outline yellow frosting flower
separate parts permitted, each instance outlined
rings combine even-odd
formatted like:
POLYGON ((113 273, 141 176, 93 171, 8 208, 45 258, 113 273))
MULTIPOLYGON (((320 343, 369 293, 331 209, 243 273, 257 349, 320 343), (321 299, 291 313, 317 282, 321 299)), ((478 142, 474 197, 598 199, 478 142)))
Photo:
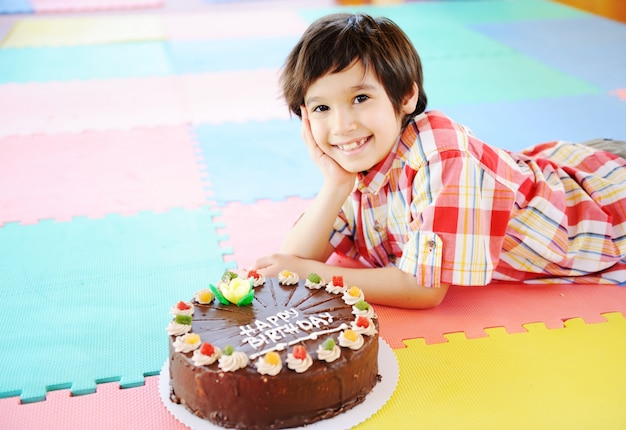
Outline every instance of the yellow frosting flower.
POLYGON ((232 303, 236 304, 240 302, 243 298, 247 296, 252 288, 251 283, 249 280, 237 277, 231 280, 227 283, 225 282, 220 284, 220 291, 225 298, 232 303))

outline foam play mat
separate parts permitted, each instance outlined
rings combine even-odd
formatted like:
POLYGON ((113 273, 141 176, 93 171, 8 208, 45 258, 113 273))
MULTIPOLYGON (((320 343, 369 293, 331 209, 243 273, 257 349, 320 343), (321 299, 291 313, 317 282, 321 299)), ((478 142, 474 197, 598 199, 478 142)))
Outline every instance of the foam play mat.
MULTIPOLYGON (((430 109, 439 109, 471 128, 482 140, 513 151, 554 139, 581 141, 602 137, 626 140, 626 24, 548 0, 397 1, 345 6, 333 1, 89 0, 0 0, 0 291, 4 312, 0 327, 0 429, 136 428, 185 429, 160 402, 156 379, 167 356, 167 327, 170 305, 217 280, 226 269, 247 268, 258 257, 277 251, 284 235, 313 198, 323 181, 300 138, 300 120, 291 116, 280 98, 278 74, 285 57, 311 21, 330 12, 359 10, 392 18, 408 33, 422 57, 430 109)), ((400 379, 394 394, 380 411, 355 428, 494 429, 549 429, 626 428, 626 323, 626 287, 601 285, 528 285, 500 283, 478 288, 452 287, 440 307, 424 311, 377 307, 381 334, 399 359, 400 379)), ((338 264, 353 264, 336 256, 338 264)))

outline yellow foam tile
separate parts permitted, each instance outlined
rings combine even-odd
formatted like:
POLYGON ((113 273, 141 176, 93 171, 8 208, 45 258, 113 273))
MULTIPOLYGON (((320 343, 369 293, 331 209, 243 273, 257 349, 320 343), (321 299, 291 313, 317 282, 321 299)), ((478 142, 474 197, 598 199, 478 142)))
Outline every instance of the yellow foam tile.
POLYGON ((541 323, 526 324, 527 333, 507 334, 503 328, 487 329, 488 337, 468 340, 463 334, 446 335, 448 342, 428 345, 421 339, 405 341, 407 348, 395 350, 400 366, 400 376, 397 389, 386 405, 376 414, 356 428, 360 430, 385 428, 402 429, 557 429, 626 428, 626 360, 626 321, 621 313, 607 313, 607 322, 587 324, 581 319, 566 320, 563 328, 549 330, 541 323))
POLYGON ((17 21, 0 46, 7 48, 50 46, 70 46, 141 41, 161 40, 165 38, 163 27, 160 17, 156 15, 116 15, 111 16, 57 17, 41 17, 27 18, 17 21))

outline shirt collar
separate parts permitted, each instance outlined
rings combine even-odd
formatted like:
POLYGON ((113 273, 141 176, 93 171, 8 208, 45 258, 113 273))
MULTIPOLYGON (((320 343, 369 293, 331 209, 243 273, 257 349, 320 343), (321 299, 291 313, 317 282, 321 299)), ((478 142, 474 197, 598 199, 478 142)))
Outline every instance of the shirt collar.
POLYGON ((401 134, 387 156, 367 172, 361 172, 357 174, 357 189, 363 193, 371 193, 375 194, 379 192, 381 188, 387 184, 391 170, 395 165, 402 164, 406 160, 409 150, 417 136, 417 128, 413 120, 403 130, 401 134))

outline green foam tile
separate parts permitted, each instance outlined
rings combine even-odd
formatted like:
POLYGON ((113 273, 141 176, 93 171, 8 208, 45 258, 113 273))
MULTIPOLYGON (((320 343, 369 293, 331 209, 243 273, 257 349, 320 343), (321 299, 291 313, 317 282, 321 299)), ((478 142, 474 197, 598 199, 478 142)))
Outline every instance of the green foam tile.
POLYGON ((598 94, 601 90, 594 86, 519 54, 511 54, 502 56, 490 56, 466 58, 428 58, 424 60, 424 86, 431 106, 448 105, 467 103, 527 100, 589 94, 598 94))

